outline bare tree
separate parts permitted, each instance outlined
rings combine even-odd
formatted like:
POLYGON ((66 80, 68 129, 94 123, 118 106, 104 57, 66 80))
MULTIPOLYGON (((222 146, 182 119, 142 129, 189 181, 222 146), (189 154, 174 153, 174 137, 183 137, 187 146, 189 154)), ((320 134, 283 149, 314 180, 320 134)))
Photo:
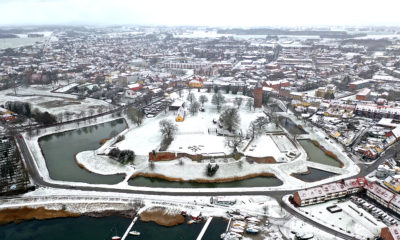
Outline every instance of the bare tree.
POLYGON ((79 114, 82 118, 85 118, 86 116, 86 112, 82 110, 79 114))
POLYGON ((58 115, 57 113, 57 118, 58 122, 62 122, 63 120, 63 114, 61 111, 58 115))
POLYGON ((248 131, 248 135, 252 138, 254 138, 262 134, 264 130, 265 125, 269 122, 267 118, 263 116, 260 116, 255 119, 257 120, 252 121, 250 124, 248 131))
POLYGON ((190 104, 189 108, 189 112, 193 115, 194 115, 199 111, 200 107, 200 103, 195 100, 195 101, 190 104))
POLYGON ((89 112, 89 116, 93 116, 94 112, 95 112, 94 109, 90 109, 89 112))
POLYGON ((242 147, 244 143, 243 139, 244 140, 242 135, 237 135, 237 134, 233 136, 229 136, 225 137, 225 145, 232 149, 233 154, 238 153, 238 148, 242 147))
POLYGON ((240 116, 237 109, 235 108, 228 108, 222 113, 221 114, 219 120, 222 124, 226 130, 227 129, 230 132, 235 132, 235 130, 239 127, 240 121, 240 116))
POLYGON ((173 139, 173 138, 176 133, 178 129, 176 124, 174 124, 171 120, 165 119, 164 119, 159 122, 160 130, 162 134, 165 139, 173 139))
POLYGON ((64 113, 66 121, 69 121, 71 118, 72 113, 67 111, 67 112, 64 113))
POLYGON ((208 99, 206 95, 201 95, 199 98, 199 100, 202 105, 203 107, 204 105, 204 103, 208 102, 208 99))
POLYGON ((138 126, 140 126, 142 123, 144 118, 144 114, 143 113, 140 109, 133 107, 129 107, 127 110, 127 117, 138 126))
POLYGON ((187 96, 187 100, 191 103, 193 103, 193 101, 196 101, 196 98, 193 92, 189 92, 189 94, 187 96))
POLYGON ((241 107, 243 100, 243 98, 241 97, 235 97, 235 98, 234 102, 238 109, 241 107))
POLYGON ((274 124, 275 122, 275 127, 278 128, 279 126, 279 118, 275 112, 272 112, 271 115, 271 120, 274 124))
POLYGON ((252 139, 256 137, 255 136, 257 135, 257 127, 254 122, 255 121, 252 121, 249 126, 249 127, 247 131, 247 137, 252 139))
POLYGON ((249 98, 246 103, 246 107, 250 110, 253 108, 254 110, 254 100, 251 98, 249 98))
POLYGON ((103 106, 100 106, 97 110, 98 115, 99 114, 103 113, 104 109, 103 110, 103 106))
POLYGON ((178 92, 180 99, 182 96, 182 88, 179 84, 178 88, 178 92))
POLYGON ((222 106, 225 102, 225 97, 222 95, 221 91, 219 91, 212 96, 212 101, 211 101, 215 106, 216 104, 218 112, 220 112, 222 106))

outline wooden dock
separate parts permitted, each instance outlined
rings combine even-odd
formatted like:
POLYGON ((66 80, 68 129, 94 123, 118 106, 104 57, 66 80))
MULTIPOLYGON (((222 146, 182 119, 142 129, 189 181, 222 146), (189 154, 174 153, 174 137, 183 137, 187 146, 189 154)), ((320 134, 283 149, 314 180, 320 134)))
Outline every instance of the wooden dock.
POLYGON ((196 240, 201 240, 207 229, 210 223, 213 218, 211 217, 209 217, 206 222, 204 226, 201 231, 196 240))
POLYGON ((129 224, 128 228, 123 236, 121 240, 125 240, 132 228, 136 221, 137 221, 138 217, 136 216, 132 221, 130 225, 129 224))

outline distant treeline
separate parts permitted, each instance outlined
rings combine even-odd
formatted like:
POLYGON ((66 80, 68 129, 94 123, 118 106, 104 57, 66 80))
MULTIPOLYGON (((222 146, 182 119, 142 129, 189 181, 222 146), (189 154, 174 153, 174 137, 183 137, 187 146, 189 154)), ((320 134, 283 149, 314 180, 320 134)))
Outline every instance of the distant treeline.
POLYGON ((19 38, 17 35, 6 33, 0 33, 0 38, 19 38))
POLYGON ((364 46, 371 50, 385 50, 387 46, 391 45, 392 43, 390 40, 386 39, 347 39, 341 41, 341 44, 355 44, 364 46))
POLYGON ((218 30, 218 33, 222 34, 226 34, 249 35, 299 35, 306 36, 308 35, 313 36, 317 36, 329 38, 351 38, 355 37, 366 36, 366 34, 349 34, 345 31, 341 31, 319 30, 287 30, 281 29, 265 28, 261 28, 243 29, 236 28, 232 29, 222 29, 218 30))

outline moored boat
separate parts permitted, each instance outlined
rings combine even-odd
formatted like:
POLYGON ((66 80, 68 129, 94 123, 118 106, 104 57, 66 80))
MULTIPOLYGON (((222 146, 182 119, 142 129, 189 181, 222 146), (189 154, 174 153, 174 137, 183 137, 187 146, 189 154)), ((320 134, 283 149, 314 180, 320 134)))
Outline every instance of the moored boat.
POLYGON ((135 236, 139 236, 140 234, 140 232, 136 231, 130 231, 129 234, 135 236))
POLYGON ((259 232, 259 230, 254 228, 248 228, 247 227, 246 232, 249 233, 255 234, 259 232))

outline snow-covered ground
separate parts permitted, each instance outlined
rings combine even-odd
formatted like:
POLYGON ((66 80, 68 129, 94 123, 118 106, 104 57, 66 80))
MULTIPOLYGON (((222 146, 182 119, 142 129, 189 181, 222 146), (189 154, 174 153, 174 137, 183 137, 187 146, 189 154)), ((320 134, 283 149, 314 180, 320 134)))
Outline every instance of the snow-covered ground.
POLYGON ((342 239, 333 235, 323 231, 295 217, 292 217, 287 221, 279 228, 282 233, 286 238, 290 239, 294 239, 295 234, 291 232, 295 232, 299 234, 300 236, 310 234, 314 235, 314 239, 317 240, 340 240, 342 239))
MULTIPOLYGON (((28 87, 17 87, 17 96, 14 95, 14 90, 12 88, 0 91, 0 104, 4 104, 8 101, 14 101, 29 102, 32 106, 32 108, 36 108, 42 111, 47 111, 52 114, 56 115, 63 114, 66 112, 77 114, 81 113, 82 111, 85 112, 86 116, 90 114, 88 113, 92 108, 96 114, 99 108, 103 108, 103 111, 109 107, 109 104, 104 101, 90 98, 87 98, 83 100, 78 100, 77 96, 69 94, 50 92, 57 87, 56 85, 32 85, 28 87)), ((76 118, 76 116, 71 116, 71 119, 76 118)))
POLYGON ((358 239, 372 239, 376 236, 379 236, 381 229, 386 226, 381 222, 376 220, 371 214, 359 207, 349 200, 347 201, 341 201, 337 199, 322 203, 303 207, 295 207, 289 203, 285 195, 284 200, 287 205, 290 206, 298 212, 307 217, 328 227, 332 228, 349 236, 355 237, 358 239), (335 205, 343 210, 336 213, 332 213, 327 210, 327 208, 335 205))
POLYGON ((54 92, 60 93, 64 93, 73 88, 75 88, 73 87, 80 85, 77 83, 70 83, 55 90, 54 92))
POLYGON ((240 209, 241 214, 250 215, 257 215, 278 218, 287 217, 288 213, 280 207, 277 201, 273 198, 266 196, 230 196, 231 199, 236 200, 235 204, 231 206, 223 206, 210 204, 210 197, 204 196, 177 196, 155 195, 142 195, 122 193, 72 190, 48 188, 42 187, 34 191, 24 194, 15 199, 0 199, 0 209, 26 207, 24 206, 35 207, 39 207, 44 206, 48 209, 53 209, 60 210, 64 204, 67 210, 72 212, 81 213, 96 211, 102 211, 110 209, 114 206, 117 206, 116 210, 132 209, 131 203, 138 202, 144 204, 144 208, 149 208, 155 206, 160 206, 179 209, 191 213, 201 212, 203 216, 217 216, 226 217, 227 210, 233 210, 240 209))
POLYGON ((286 135, 263 135, 255 139, 246 150, 244 153, 246 156, 259 157, 264 157, 269 156, 274 157, 277 162, 286 162, 291 160, 291 158, 287 157, 285 153, 292 152, 295 154, 300 154, 296 147, 290 142, 286 135))
MULTIPOLYGON (((215 129, 219 127, 211 121, 218 119, 219 115, 215 106, 211 102, 213 93, 192 91, 198 100, 200 95, 205 95, 210 100, 204 104, 205 112, 200 112, 193 116, 187 113, 184 122, 175 122, 177 116, 177 112, 161 112, 157 117, 153 118, 145 119, 144 123, 139 127, 133 127, 129 132, 125 134, 125 140, 124 140, 115 145, 121 149, 130 149, 139 155, 146 155, 153 150, 157 150, 162 140, 162 136, 159 130, 159 122, 164 119, 168 119, 174 122, 178 127, 178 131, 173 141, 167 151, 194 153, 216 153, 216 152, 229 154, 231 151, 225 144, 225 137, 215 135, 215 129)), ((244 133, 246 133, 251 121, 255 120, 257 116, 264 115, 261 108, 255 111, 249 110, 245 107, 245 103, 249 98, 241 95, 225 94, 226 102, 226 107, 230 106, 234 108, 234 101, 235 97, 240 97, 244 99, 240 111, 240 130, 244 133)), ((182 95, 182 100, 186 100, 187 92, 182 95)), ((265 156, 269 156, 267 151, 265 156)), ((186 105, 191 104, 187 101, 186 105)))
MULTIPOLYGON (((126 173, 126 179, 117 185, 98 185, 107 188, 132 189, 139 189, 151 191, 168 191, 173 192, 182 191, 178 188, 156 188, 129 186, 127 182, 130 176, 138 174, 162 175, 166 177, 184 180, 208 180, 261 175, 267 173, 272 174, 282 181, 284 185, 272 187, 237 188, 237 192, 244 191, 295 190, 335 181, 355 175, 360 170, 347 156, 341 146, 335 143, 330 143, 325 140, 325 134, 321 131, 311 127, 296 119, 289 113, 280 113, 290 118, 297 124, 302 124, 309 134, 307 136, 320 142, 322 146, 336 154, 344 164, 343 168, 334 167, 307 161, 307 154, 303 148, 298 147, 298 155, 293 161, 274 164, 266 164, 250 163, 243 158, 238 161, 231 159, 218 158, 214 160, 221 167, 213 177, 207 177, 205 173, 206 166, 210 161, 196 162, 186 159, 182 159, 182 163, 177 160, 166 162, 155 162, 154 168, 150 168, 147 160, 149 151, 156 148, 161 140, 158 123, 161 119, 166 118, 174 119, 174 113, 162 113, 154 118, 146 119, 141 127, 136 127, 128 120, 130 128, 122 133, 127 139, 115 144, 122 149, 132 149, 136 152, 137 156, 133 166, 128 166, 112 163, 105 156, 98 160, 93 158, 93 152, 87 151, 77 155, 77 161, 90 171, 106 175, 118 173, 126 173), (311 167, 338 174, 337 176, 315 182, 308 183, 291 176, 292 173, 306 172, 308 167, 311 167)), ((196 143, 196 139, 191 135, 207 136, 212 138, 217 136, 199 133, 205 131, 204 128, 194 126, 193 131, 189 132, 191 125, 196 123, 195 118, 213 126, 212 119, 216 113, 215 106, 209 105, 206 109, 206 114, 200 113, 195 116, 188 116, 181 126, 176 139, 183 138, 170 146, 177 149, 195 145, 203 151, 214 152, 213 146, 217 143, 208 144, 208 142, 196 143), (215 112, 207 111, 213 108, 215 112)), ((38 136, 27 139, 27 143, 31 150, 41 174, 46 181, 63 184, 87 186, 87 183, 67 183, 50 179, 46 164, 37 141, 38 137, 45 135, 77 128, 77 124, 69 124, 60 129, 54 127, 47 129, 38 136)), ((265 150, 265 156, 281 154, 275 143, 267 140, 270 144, 260 144, 254 143, 250 145, 249 150, 255 145, 265 150)), ((221 192, 231 191, 230 188, 209 189, 188 189, 184 191, 198 192, 211 191, 221 192)), ((256 117, 261 111, 254 112, 243 108, 244 115, 256 117)), ((95 124, 112 120, 111 116, 98 118, 97 123, 85 123, 82 127, 86 124, 95 124)), ((98 153, 104 152, 104 148, 113 144, 114 138, 95 152, 98 153)), ((285 146, 281 149, 290 149, 294 147, 287 144, 288 140, 281 139, 285 146)), ((224 141, 222 136, 219 142, 221 148, 224 141)), ((241 126, 249 126, 242 121, 241 126)), ((260 150, 253 147, 255 152, 260 150)))
POLYGON ((132 171, 133 173, 134 169, 131 165, 124 165, 103 155, 98 155, 93 151, 85 151, 77 154, 76 158, 80 159, 79 163, 85 166, 90 164, 91 168, 91 171, 102 175, 111 175, 129 172, 132 171), (107 166, 107 170, 105 171, 103 166, 107 166))

